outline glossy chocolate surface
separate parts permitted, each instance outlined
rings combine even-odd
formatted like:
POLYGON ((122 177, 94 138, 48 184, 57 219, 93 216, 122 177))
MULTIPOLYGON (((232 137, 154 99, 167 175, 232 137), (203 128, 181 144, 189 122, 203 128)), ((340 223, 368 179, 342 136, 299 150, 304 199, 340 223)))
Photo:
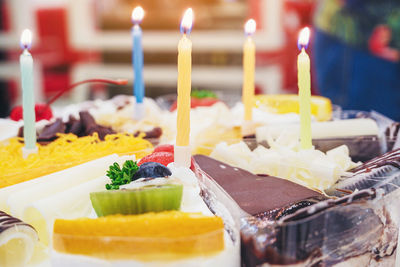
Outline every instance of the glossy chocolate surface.
POLYGON ((245 212, 254 215, 278 209, 298 202, 304 200, 312 198, 317 198, 322 200, 327 198, 320 193, 309 189, 305 187, 289 181, 271 176, 265 175, 255 175, 243 169, 233 167, 204 155, 195 155, 194 157, 196 162, 199 166, 207 175, 213 179, 230 195, 245 212))

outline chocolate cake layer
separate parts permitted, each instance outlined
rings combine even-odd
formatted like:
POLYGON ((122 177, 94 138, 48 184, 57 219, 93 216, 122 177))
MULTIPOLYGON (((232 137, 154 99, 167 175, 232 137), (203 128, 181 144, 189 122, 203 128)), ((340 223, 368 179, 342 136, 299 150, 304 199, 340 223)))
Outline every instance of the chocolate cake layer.
POLYGON ((255 175, 249 172, 239 168, 233 167, 204 155, 195 155, 194 158, 200 169, 217 182, 237 203, 244 211, 252 215, 263 213, 281 208, 300 201, 308 199, 315 198, 322 200, 326 199, 325 195, 284 179, 266 175, 255 175))

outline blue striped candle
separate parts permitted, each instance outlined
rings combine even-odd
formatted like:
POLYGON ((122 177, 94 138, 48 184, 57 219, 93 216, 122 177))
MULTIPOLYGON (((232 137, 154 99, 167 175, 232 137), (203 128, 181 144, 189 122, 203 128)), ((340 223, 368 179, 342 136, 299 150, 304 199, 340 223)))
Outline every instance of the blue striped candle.
POLYGON ((133 41, 132 56, 132 62, 134 70, 134 79, 133 92, 135 96, 136 100, 135 118, 140 120, 143 115, 140 110, 143 105, 144 93, 143 68, 143 60, 142 37, 142 31, 140 27, 140 24, 143 18, 144 14, 144 10, 139 6, 133 10, 132 15, 132 21, 134 25, 132 28, 132 37, 133 41))

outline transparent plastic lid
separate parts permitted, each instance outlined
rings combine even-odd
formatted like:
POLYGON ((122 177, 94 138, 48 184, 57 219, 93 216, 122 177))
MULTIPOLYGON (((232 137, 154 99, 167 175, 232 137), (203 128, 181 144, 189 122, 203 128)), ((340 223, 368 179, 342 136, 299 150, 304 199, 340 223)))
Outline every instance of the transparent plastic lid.
POLYGON ((288 265, 305 266, 312 266, 316 264, 326 266, 332 266, 339 263, 357 266, 369 266, 374 263, 387 264, 382 266, 394 266, 394 259, 393 252, 397 246, 398 221, 393 210, 394 195, 383 196, 373 189, 366 189, 345 197, 323 201, 298 210, 291 214, 275 220, 256 216, 243 218, 241 231, 242 243, 242 259, 246 266, 255 266, 266 264, 273 266, 284 266, 288 265), (387 208, 386 214, 381 212, 387 208))

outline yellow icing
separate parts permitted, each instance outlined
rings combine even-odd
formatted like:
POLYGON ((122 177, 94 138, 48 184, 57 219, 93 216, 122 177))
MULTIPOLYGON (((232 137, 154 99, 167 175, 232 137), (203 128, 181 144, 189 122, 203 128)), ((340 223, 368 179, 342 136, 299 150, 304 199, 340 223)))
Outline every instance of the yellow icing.
POLYGON ((59 138, 47 145, 43 145, 37 144, 38 149, 38 153, 30 154, 25 160, 22 156, 23 139, 19 138, 12 138, 5 142, 0 144, 0 188, 22 182, 64 169, 108 155, 115 153, 121 155, 135 154, 136 158, 140 158, 150 153, 153 147, 151 143, 139 137, 127 134, 117 134, 107 135, 104 141, 101 141, 96 133, 92 136, 78 137, 72 134, 60 134, 59 138))

